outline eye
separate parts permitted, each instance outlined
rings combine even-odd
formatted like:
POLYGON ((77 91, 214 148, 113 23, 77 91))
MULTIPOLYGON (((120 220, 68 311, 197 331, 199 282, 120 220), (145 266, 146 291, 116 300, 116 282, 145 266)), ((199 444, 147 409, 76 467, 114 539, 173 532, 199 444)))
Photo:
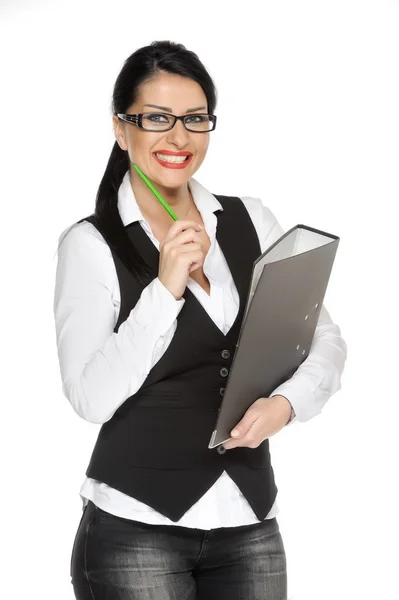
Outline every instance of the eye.
POLYGON ((170 119, 167 115, 160 113, 148 113, 145 118, 152 123, 168 123, 170 119))
POLYGON ((207 121, 208 119, 209 118, 205 115, 192 115, 186 119, 186 123, 203 123, 207 121))

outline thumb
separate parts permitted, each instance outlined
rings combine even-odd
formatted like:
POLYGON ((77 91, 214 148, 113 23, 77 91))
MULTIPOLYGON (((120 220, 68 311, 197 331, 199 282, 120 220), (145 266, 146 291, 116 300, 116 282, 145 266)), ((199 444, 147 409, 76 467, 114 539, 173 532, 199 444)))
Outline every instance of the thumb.
POLYGON ((232 437, 236 438, 244 436, 260 415, 255 411, 251 411, 250 408, 239 423, 235 426, 231 432, 232 437))

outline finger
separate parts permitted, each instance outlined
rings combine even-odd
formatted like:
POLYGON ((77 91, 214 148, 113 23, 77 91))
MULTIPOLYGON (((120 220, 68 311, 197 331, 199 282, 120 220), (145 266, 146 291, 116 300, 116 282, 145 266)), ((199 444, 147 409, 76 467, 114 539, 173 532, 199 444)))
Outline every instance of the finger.
POLYGON ((226 442, 223 444, 226 449, 227 450, 238 447, 251 447, 251 445, 255 444, 256 440, 252 436, 250 437, 244 436, 244 437, 238 440, 231 439, 226 442))
POLYGON ((203 230, 203 227, 195 221, 183 220, 178 220, 173 223, 169 229, 163 241, 168 241, 172 239, 177 235, 182 232, 190 228, 198 232, 203 230))
POLYGON ((177 248, 177 253, 182 254, 195 251, 198 251, 202 249, 202 244, 201 244, 197 242, 189 242, 182 245, 177 248))
POLYGON ((168 239, 166 235, 162 241, 161 246, 166 248, 167 250, 192 242, 200 243, 203 240, 198 232, 191 228, 179 233, 174 237, 168 239))
POLYGON ((181 262, 182 264, 186 264, 188 269, 192 270, 193 265, 198 265, 202 264, 204 259, 204 253, 200 250, 190 250, 186 252, 183 250, 179 252, 179 256, 178 254, 177 260, 181 262))
POLYGON ((179 234, 169 242, 179 244, 184 244, 190 242, 195 242, 199 243, 203 241, 201 236, 199 232, 195 231, 191 228, 190 228, 179 234))
POLYGON ((250 444, 255 444, 256 440, 260 439, 260 436, 262 425, 263 424, 256 419, 248 430, 238 438, 232 438, 223 444, 226 449, 238 447, 250 447, 250 444))
POLYGON ((238 438, 242 438, 244 435, 248 434, 252 427, 260 417, 262 412, 249 408, 239 423, 231 430, 230 434, 234 439, 238 438))

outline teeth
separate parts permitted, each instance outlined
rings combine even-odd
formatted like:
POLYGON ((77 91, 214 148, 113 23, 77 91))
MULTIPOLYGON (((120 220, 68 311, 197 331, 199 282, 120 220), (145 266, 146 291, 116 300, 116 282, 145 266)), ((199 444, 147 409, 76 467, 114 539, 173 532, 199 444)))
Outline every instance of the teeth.
POLYGON ((157 157, 166 162, 179 164, 185 161, 187 157, 185 156, 178 156, 164 155, 160 153, 155 153, 157 157))

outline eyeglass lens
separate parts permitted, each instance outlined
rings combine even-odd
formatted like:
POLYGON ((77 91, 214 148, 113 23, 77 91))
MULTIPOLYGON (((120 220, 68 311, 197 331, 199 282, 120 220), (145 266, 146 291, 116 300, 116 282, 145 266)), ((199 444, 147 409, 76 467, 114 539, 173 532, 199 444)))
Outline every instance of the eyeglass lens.
MULTIPOLYGON (((144 113, 142 116, 142 127, 145 129, 155 131, 161 131, 169 129, 172 125, 174 120, 173 116, 163 113, 144 113)), ((188 130, 205 132, 213 129, 213 120, 207 115, 194 114, 185 116, 185 124, 188 130)))

